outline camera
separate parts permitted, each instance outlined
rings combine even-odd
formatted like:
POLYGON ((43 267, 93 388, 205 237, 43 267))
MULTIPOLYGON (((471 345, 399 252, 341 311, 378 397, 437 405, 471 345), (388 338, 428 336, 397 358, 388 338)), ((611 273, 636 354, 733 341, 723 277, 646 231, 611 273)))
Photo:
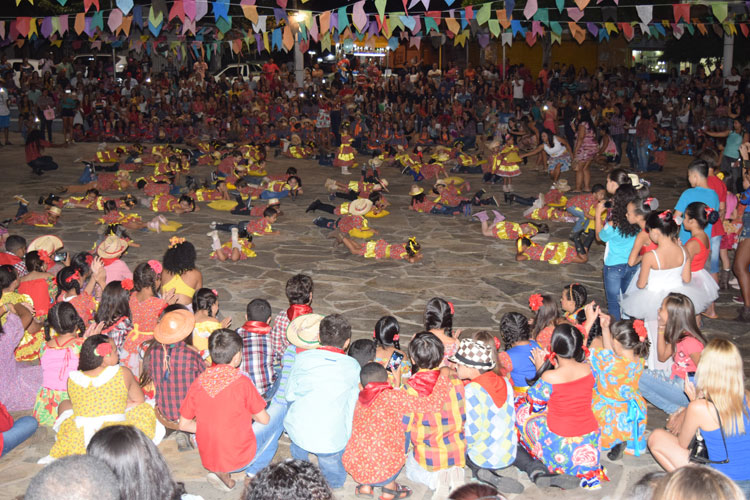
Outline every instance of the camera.
POLYGON ((65 252, 59 251, 54 253, 53 257, 53 261, 56 262, 64 262, 67 258, 69 253, 65 252))

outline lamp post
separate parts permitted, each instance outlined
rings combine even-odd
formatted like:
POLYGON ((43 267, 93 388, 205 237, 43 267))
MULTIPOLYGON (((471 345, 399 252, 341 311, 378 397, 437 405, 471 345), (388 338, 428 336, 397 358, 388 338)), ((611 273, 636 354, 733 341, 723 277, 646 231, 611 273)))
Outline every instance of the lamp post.
MULTIPOLYGON (((295 37, 294 50, 294 69, 296 85, 300 88, 304 86, 304 58, 300 48, 300 33, 299 29, 295 37)), ((294 18, 298 25, 305 23, 308 14, 302 11, 298 11, 294 14, 294 18)), ((293 1, 294 7, 296 9, 297 4, 296 0, 293 1)))

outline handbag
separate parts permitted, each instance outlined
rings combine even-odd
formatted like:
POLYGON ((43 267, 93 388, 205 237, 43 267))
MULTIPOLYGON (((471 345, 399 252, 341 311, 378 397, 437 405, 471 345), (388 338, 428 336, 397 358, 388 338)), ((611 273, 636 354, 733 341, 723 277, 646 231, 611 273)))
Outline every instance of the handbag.
POLYGON ((43 111, 43 115, 46 121, 51 121, 55 119, 55 111, 52 107, 48 107, 43 111))
POLYGON ((690 454, 689 455, 689 462, 701 464, 724 464, 729 463, 728 450, 727 452, 726 440, 721 421, 720 416, 718 411, 713 403, 709 400, 716 412, 725 452, 725 459, 720 461, 713 461, 709 459, 708 452, 704 439, 699 432, 693 437, 689 445, 690 454))

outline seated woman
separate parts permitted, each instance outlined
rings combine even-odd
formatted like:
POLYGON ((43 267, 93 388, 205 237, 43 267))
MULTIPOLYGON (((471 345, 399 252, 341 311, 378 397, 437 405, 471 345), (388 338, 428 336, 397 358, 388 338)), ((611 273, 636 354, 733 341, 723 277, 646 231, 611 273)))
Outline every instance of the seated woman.
MULTIPOLYGON (((15 360, 20 361, 33 361, 39 357, 39 351, 44 341, 44 336, 41 328, 42 322, 35 321, 35 312, 32 298, 27 295, 18 293, 19 280, 15 268, 10 265, 2 265, 0 269, 0 288, 2 292, 0 299, 0 307, 5 306, 11 307, 13 312, 20 318, 24 333, 23 337, 15 347, 15 360)), ((4 326, 9 317, 5 315, 0 318, 0 325, 4 326)))
POLYGON ((661 429, 654 430, 648 441, 648 446, 657 462, 669 472, 689 465, 691 442, 696 436, 696 432, 700 430, 708 455, 708 466, 723 473, 735 482, 746 495, 750 495, 750 470, 747 466, 750 455, 750 409, 745 384, 742 355, 736 345, 725 339, 717 338, 710 341, 703 351, 696 373, 696 386, 686 380, 685 391, 690 401, 683 421, 676 435, 661 429))
MULTIPOLYGON (((78 370, 70 374, 68 385, 69 404, 60 404, 59 430, 49 456, 54 459, 75 454, 84 454, 90 440, 99 429, 111 425, 132 425, 138 428, 158 445, 164 434, 164 428, 158 426, 153 407, 145 402, 143 392, 131 372, 118 364, 119 358, 113 341, 106 336, 100 334, 88 337, 81 348, 78 370)), ((46 456, 42 461, 50 461, 46 456)))
POLYGON ((32 298, 37 317, 43 320, 46 316, 52 304, 52 297, 57 297, 57 288, 55 278, 51 273, 46 271, 54 265, 52 258, 43 250, 28 252, 25 257, 25 262, 28 274, 19 279, 18 293, 27 295, 32 298))
POLYGON ((176 303, 192 307, 192 300, 196 290, 203 286, 203 277, 201 271, 196 268, 196 250, 192 243, 188 242, 183 238, 172 237, 168 248, 163 257, 161 278, 162 286, 162 293, 173 291, 176 298, 176 303))
POLYGON ((14 351, 24 335, 24 327, 16 309, 22 309, 28 317, 30 313, 22 305, 2 304, 0 308, 0 316, 4 324, 0 328, 0 380, 13 382, 0 384, 0 401, 12 412, 30 410, 34 405, 37 392, 42 384, 42 367, 38 365, 33 365, 17 362, 14 357, 14 351))
POLYGON ((532 351, 533 360, 537 370, 536 378, 530 381, 526 402, 520 406, 517 412, 517 425, 520 437, 519 442, 533 457, 542 461, 550 471, 577 476, 581 479, 581 486, 590 489, 599 489, 601 479, 608 480, 600 463, 600 428, 592 410, 592 397, 595 380, 590 367, 586 361, 583 335, 572 325, 565 323, 555 327, 548 354, 538 349, 532 351))

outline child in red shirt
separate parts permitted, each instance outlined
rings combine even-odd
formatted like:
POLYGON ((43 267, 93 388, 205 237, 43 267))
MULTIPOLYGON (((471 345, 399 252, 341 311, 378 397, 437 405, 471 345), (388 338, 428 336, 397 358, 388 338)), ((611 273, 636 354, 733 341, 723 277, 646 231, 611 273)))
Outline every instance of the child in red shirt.
POLYGON ((265 425, 269 422, 269 416, 265 409, 265 402, 249 378, 237 370, 242 360, 242 339, 236 332, 226 329, 220 329, 213 332, 209 338, 209 351, 213 364, 193 382, 182 404, 179 424, 180 430, 195 433, 203 466, 210 471, 207 478, 212 485, 223 491, 230 491, 236 484, 230 473, 247 471, 256 455, 256 440, 252 428, 253 420, 265 425))

